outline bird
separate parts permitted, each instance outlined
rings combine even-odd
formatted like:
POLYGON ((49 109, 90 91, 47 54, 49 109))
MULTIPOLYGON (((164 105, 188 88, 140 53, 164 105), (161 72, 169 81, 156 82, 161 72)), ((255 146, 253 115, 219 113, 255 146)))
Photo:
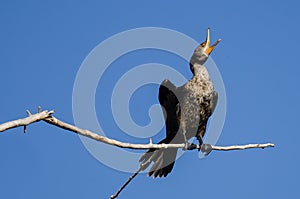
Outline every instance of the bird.
MULTIPOLYGON (((193 144, 189 143, 188 140, 194 137, 196 137, 202 149, 206 150, 206 156, 211 150, 211 145, 203 143, 203 137, 205 134, 207 127, 207 123, 210 117, 213 113, 217 104, 218 94, 215 90, 206 67, 203 65, 207 60, 213 50, 221 40, 219 38, 212 46, 210 42, 210 27, 207 30, 206 40, 198 46, 195 49, 189 63, 191 71, 193 75, 191 79, 181 86, 177 88, 170 80, 164 80, 159 87, 158 99, 163 111, 166 129, 166 137, 158 143, 175 144, 186 143, 184 150, 189 149, 193 144)), ((166 177, 173 169, 178 149, 176 148, 168 148, 164 149, 150 149, 140 157, 140 170, 145 170, 153 161, 153 164, 148 173, 148 176, 159 177, 166 177)))
MULTIPOLYGON (((205 134, 208 120, 213 113, 217 104, 218 98, 218 94, 215 90, 207 70, 203 64, 205 63, 213 50, 221 40, 219 39, 212 45, 210 45, 210 28, 208 28, 207 33, 206 40, 198 46, 195 49, 189 63, 193 77, 183 85, 177 88, 170 80, 164 80, 159 87, 158 99, 163 111, 166 129, 166 137, 158 143, 161 144, 180 144, 185 143, 184 150, 191 149, 196 145, 187 141, 193 137, 196 137, 199 143, 201 151, 208 155, 212 149, 212 145, 203 143, 203 137, 205 134)), ((116 198, 121 192, 140 172, 145 170, 152 162, 153 164, 148 173, 148 176, 159 177, 166 177, 173 169, 178 149, 176 148, 165 148, 161 149, 150 149, 139 158, 140 166, 138 170, 132 175, 128 179, 115 194, 110 197, 112 199, 116 198)))

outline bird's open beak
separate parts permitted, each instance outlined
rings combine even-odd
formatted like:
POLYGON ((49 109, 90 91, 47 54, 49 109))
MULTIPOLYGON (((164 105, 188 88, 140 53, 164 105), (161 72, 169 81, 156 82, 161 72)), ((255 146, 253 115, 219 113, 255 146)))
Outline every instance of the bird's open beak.
POLYGON ((211 55, 210 54, 216 46, 221 40, 222 39, 218 39, 211 47, 210 44, 210 28, 208 28, 207 31, 207 37, 205 42, 204 43, 204 49, 206 50, 204 50, 207 55, 211 55))

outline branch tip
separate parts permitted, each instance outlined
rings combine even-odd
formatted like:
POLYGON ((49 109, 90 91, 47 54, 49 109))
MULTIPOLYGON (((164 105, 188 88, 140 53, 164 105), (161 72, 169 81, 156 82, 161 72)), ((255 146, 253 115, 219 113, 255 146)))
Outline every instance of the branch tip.
POLYGON ((30 111, 28 110, 26 110, 27 115, 30 116, 32 115, 30 111))

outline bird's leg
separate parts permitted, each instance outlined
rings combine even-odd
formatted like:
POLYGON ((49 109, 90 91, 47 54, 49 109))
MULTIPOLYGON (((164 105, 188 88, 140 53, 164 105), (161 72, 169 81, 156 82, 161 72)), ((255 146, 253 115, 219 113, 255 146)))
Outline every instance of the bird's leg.
POLYGON ((203 140, 201 136, 202 135, 197 135, 197 139, 198 141, 200 146, 202 146, 203 142, 203 140))
POLYGON ((188 150, 192 150, 198 148, 196 147, 198 146, 193 143, 189 143, 186 137, 186 135, 187 134, 183 133, 185 144, 184 148, 183 149, 184 151, 188 150))
POLYGON ((184 131, 183 134, 185 145, 183 149, 185 151, 189 149, 190 145, 190 144, 187 139, 186 137, 186 133, 184 131))

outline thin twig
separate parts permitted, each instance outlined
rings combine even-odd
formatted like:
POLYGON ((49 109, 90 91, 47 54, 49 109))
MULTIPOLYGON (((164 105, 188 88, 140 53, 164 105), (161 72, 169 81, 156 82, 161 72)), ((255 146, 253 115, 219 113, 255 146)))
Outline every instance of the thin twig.
POLYGON ((142 171, 145 170, 151 161, 152 160, 148 160, 147 162, 142 163, 137 171, 132 175, 128 178, 128 179, 115 194, 111 195, 110 199, 114 199, 118 197, 118 196, 127 185, 142 171))
POLYGON ((26 114, 27 112, 28 116, 31 116, 32 115, 30 111, 28 110, 26 110, 26 114))
POLYGON ((110 196, 110 199, 114 199, 118 197, 118 196, 125 187, 137 176, 142 169, 141 168, 139 169, 132 175, 128 178, 128 179, 122 186, 115 194, 110 196))

